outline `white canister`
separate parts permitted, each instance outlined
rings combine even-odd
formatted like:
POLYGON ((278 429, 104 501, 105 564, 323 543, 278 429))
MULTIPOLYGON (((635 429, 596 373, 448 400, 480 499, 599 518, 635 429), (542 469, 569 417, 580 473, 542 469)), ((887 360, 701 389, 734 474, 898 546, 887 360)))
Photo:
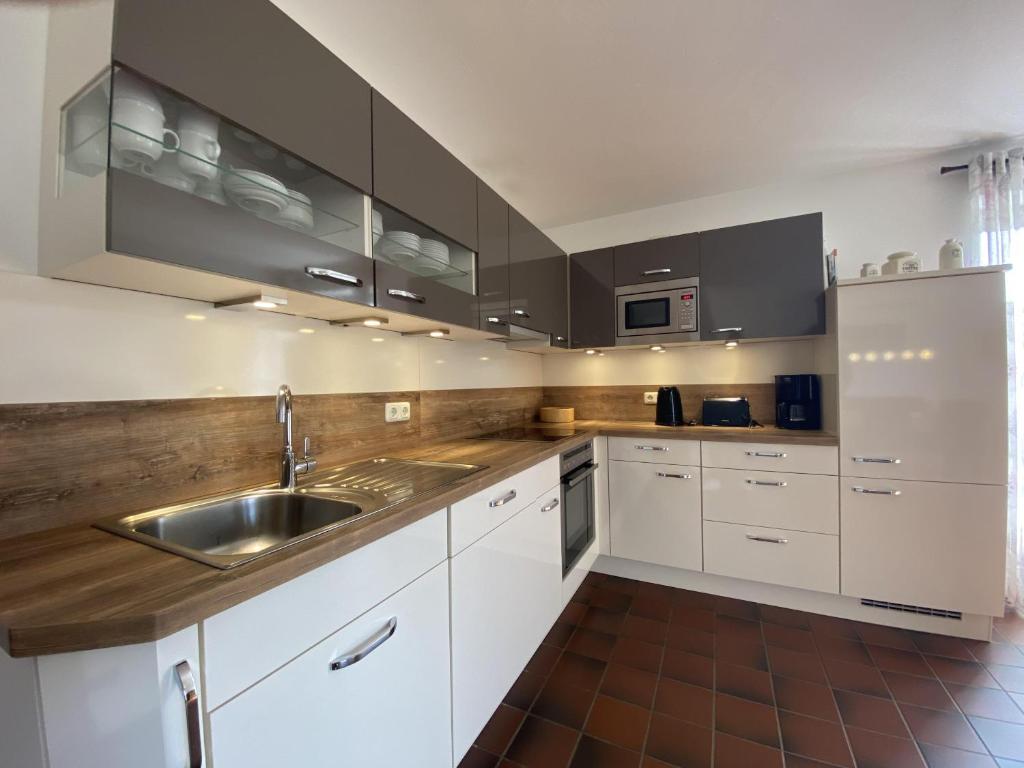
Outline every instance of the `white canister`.
POLYGON ((888 275, 915 273, 921 271, 921 261, 917 253, 908 251, 901 251, 889 255, 886 262, 882 265, 882 273, 888 275))
POLYGON ((860 277, 868 277, 879 276, 881 273, 881 268, 879 264, 871 262, 863 263, 860 272, 860 277))
POLYGON ((954 239, 947 239, 939 251, 939 257, 940 269, 944 270, 961 269, 964 265, 964 246, 961 241, 954 239))

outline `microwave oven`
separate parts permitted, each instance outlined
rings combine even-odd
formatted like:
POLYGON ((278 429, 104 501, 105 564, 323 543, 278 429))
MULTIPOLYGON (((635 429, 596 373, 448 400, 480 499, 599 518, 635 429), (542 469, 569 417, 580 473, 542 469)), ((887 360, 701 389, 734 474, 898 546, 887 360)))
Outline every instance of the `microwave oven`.
POLYGON ((699 325, 699 279, 695 277, 617 287, 615 291, 617 324, 616 345, 651 343, 695 341, 700 340, 699 325))

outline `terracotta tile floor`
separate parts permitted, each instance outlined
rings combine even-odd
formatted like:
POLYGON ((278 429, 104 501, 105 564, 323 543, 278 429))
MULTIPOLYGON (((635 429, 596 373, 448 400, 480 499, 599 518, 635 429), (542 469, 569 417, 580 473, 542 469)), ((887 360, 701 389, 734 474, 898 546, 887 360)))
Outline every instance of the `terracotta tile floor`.
POLYGON ((593 573, 585 581, 460 765, 464 768, 519 766, 526 768, 649 768, 718 766, 728 768, 855 766, 862 768, 1024 768, 1024 620, 1016 616, 998 620, 993 644, 955 639, 824 617, 593 573))

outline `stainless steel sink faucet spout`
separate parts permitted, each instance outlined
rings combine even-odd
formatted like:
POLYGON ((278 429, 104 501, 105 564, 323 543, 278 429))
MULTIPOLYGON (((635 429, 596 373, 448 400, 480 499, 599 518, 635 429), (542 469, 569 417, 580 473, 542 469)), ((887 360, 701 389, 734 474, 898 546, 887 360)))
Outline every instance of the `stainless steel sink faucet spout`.
POLYGON ((310 448, 310 437, 304 437, 304 457, 297 462, 293 446, 292 425, 292 392, 287 384, 279 386, 276 401, 277 421, 284 425, 284 444, 282 452, 280 482, 280 488, 289 490, 294 489, 296 482, 296 475, 308 473, 314 470, 317 465, 316 459, 309 454, 310 448))

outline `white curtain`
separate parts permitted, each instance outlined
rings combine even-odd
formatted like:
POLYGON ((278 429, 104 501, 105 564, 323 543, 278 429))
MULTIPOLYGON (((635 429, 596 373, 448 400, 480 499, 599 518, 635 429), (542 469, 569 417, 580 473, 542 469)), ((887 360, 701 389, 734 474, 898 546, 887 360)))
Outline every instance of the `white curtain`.
POLYGON ((1024 481, 1024 147, 980 155, 969 165, 969 181, 973 231, 971 240, 966 245, 968 266, 1013 264, 1007 275, 1009 426, 1007 596, 1008 601, 1019 613, 1024 614, 1024 497, 1021 486, 1024 481))

